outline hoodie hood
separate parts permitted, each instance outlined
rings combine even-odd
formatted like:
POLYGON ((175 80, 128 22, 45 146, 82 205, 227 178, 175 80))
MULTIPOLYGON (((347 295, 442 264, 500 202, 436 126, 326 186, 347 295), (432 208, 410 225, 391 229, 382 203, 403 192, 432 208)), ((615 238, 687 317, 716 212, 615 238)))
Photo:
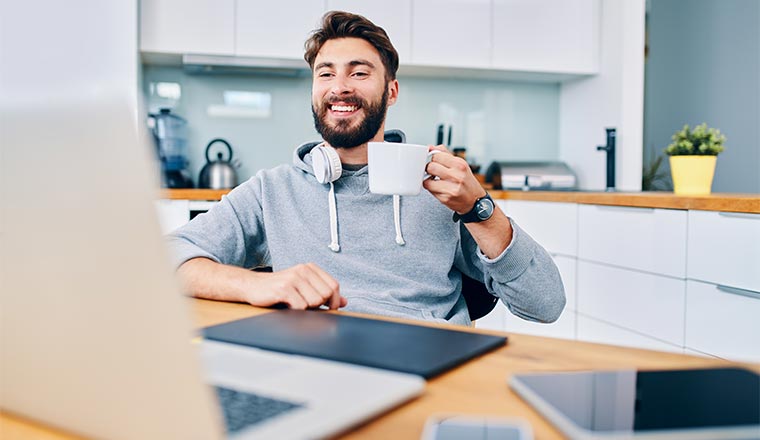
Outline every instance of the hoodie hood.
POLYGON ((293 165, 297 168, 308 173, 309 174, 314 175, 312 164, 312 158, 309 154, 313 148, 322 143, 323 142, 317 141, 305 143, 299 146, 294 150, 293 157, 293 165))

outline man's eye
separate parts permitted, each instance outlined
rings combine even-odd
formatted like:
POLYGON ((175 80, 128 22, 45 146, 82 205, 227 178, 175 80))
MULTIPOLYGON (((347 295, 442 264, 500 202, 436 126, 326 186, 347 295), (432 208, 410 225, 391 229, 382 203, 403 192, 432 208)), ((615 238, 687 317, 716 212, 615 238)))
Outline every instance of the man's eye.
POLYGON ((354 76, 363 77, 369 76, 368 75, 368 73, 364 72, 356 72, 355 71, 354 76))
POLYGON ((322 72, 321 74, 320 72, 318 76, 321 78, 325 78, 333 76, 332 75, 332 73, 328 72, 322 72))

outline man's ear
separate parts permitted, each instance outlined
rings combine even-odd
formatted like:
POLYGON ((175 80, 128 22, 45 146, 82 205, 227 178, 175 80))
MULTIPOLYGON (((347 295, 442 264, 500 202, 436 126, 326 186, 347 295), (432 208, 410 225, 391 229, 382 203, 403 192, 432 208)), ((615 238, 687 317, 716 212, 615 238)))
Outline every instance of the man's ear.
POLYGON ((387 99, 388 106, 395 104, 398 98, 399 88, 398 80, 394 79, 388 83, 388 101, 387 99))

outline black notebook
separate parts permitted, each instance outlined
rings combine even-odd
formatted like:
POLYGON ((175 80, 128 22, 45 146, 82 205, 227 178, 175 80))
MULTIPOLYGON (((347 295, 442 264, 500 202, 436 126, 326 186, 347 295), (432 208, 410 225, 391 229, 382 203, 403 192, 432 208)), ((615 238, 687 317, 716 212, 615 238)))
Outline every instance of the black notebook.
POLYGON ((505 344, 508 338, 460 331, 346 316, 317 311, 279 310, 269 313, 210 327, 204 329, 204 337, 213 340, 255 347, 280 352, 314 357, 419 375, 427 379, 444 372, 468 360, 505 344))

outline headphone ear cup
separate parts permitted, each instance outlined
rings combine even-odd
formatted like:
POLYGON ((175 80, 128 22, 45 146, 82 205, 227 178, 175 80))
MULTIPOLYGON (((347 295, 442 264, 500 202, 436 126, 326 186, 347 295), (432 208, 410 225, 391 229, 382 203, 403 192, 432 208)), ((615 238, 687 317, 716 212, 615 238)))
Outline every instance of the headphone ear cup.
POLYGON ((312 165, 314 174, 317 181, 323 184, 333 182, 339 179, 342 174, 342 168, 340 158, 335 149, 331 147, 323 145, 321 145, 314 148, 311 153, 312 157, 312 165))

